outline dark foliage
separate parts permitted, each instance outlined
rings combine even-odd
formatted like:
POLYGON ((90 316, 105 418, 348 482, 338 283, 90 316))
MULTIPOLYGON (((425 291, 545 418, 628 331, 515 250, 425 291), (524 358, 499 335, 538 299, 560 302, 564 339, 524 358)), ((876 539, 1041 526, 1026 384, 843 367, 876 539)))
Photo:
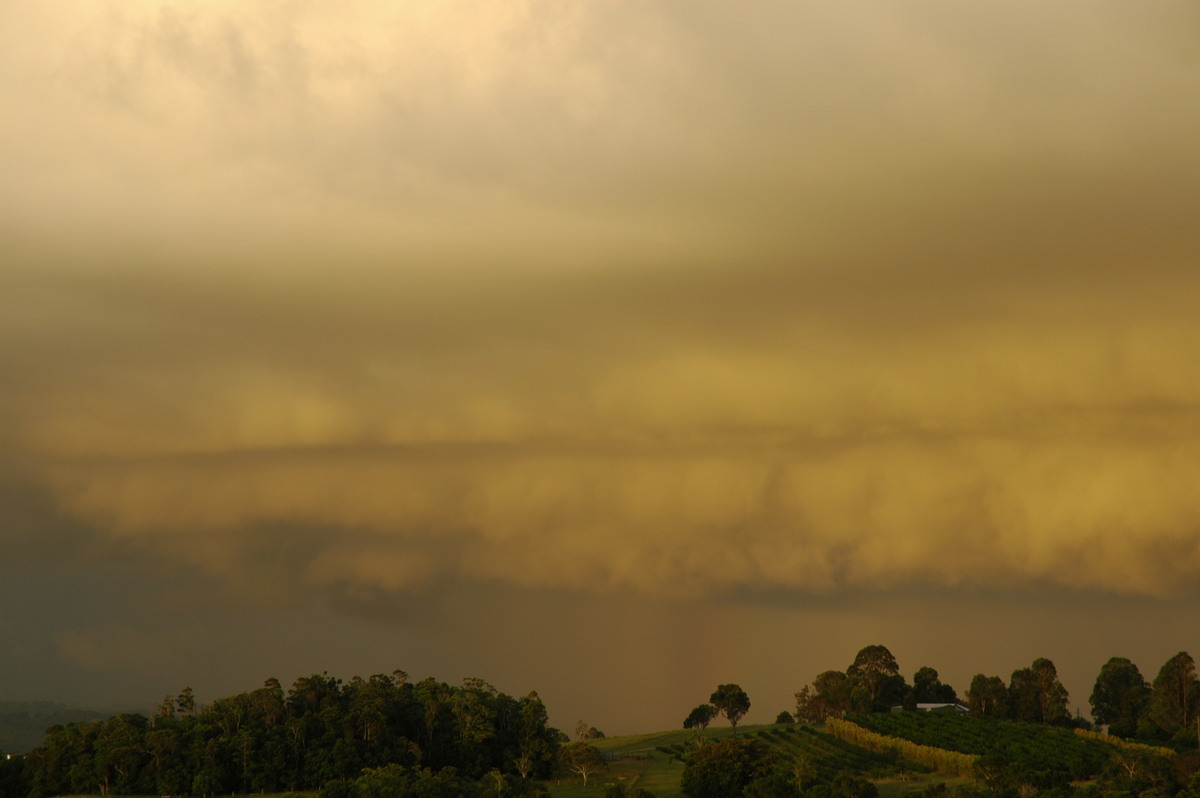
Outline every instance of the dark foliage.
POLYGON ((6 756, 4 752, 0 750, 0 798, 23 798, 29 793, 29 786, 25 774, 25 761, 23 757, 17 756, 6 756))
POLYGON ((737 798, 753 782, 760 779, 775 779, 775 766, 777 757, 771 746, 761 740, 751 738, 743 739, 730 737, 700 746, 689 755, 682 778, 682 791, 690 798, 737 798))
POLYGON ((428 679, 413 685, 399 670, 391 676, 378 675, 345 683, 324 673, 298 679, 286 694, 277 680, 269 679, 261 689, 212 701, 197 711, 189 689, 163 702, 154 718, 126 714, 106 720, 51 726, 42 745, 27 757, 25 771, 31 798, 80 793, 165 795, 275 792, 353 787, 357 792, 343 798, 376 798, 403 783, 406 795, 454 794, 456 779, 474 784, 491 772, 512 780, 550 776, 559 745, 559 733, 547 726, 545 709, 535 692, 519 700, 499 692, 481 680, 468 678, 460 688, 428 679), (381 782, 359 782, 374 772, 381 782))

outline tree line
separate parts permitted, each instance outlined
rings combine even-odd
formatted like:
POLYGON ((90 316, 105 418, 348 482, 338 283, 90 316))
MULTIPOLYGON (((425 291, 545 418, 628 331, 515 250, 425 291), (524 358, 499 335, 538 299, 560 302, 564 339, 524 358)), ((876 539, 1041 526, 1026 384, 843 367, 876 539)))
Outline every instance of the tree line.
MULTIPOLYGON (((1102 668, 1089 699, 1095 723, 1105 728, 1103 735, 1088 731, 1094 724, 1068 711, 1068 694, 1052 661, 1044 657, 1014 671, 1007 682, 997 676, 976 675, 963 699, 931 666, 920 667, 909 684, 891 652, 880 644, 862 648, 845 671, 826 670, 795 694, 795 713, 781 712, 775 723, 816 723, 853 744, 890 753, 901 761, 976 780, 948 790, 944 784, 925 790, 924 796, 975 798, 1023 798, 1034 795, 1059 798, 1200 798, 1200 756, 1195 752, 1200 724, 1200 684, 1192 657, 1182 651, 1164 664, 1153 682, 1146 681, 1130 660, 1114 656, 1102 668), (993 721, 982 723, 958 714, 930 715, 893 711, 918 709, 920 704, 951 705, 950 709, 993 721), (917 743, 918 734, 894 732, 911 720, 930 740, 917 743), (1087 787, 1072 786, 1080 778, 1095 781, 1087 787), (1124 740, 1135 738, 1152 746, 1124 740)), ((876 785, 852 772, 824 772, 810 755, 788 758, 760 739, 738 739, 737 724, 751 703, 739 685, 725 684, 687 715, 682 726, 697 733, 679 755, 685 764, 681 786, 688 798, 877 798, 876 785), (735 734, 718 742, 707 739, 706 726, 724 714, 735 734)))
MULTIPOLYGON (((918 703, 962 703, 973 716, 1072 726, 1091 727, 1085 719, 1069 714, 1068 692, 1059 679, 1054 663, 1048 658, 1036 658, 1029 666, 1013 671, 1007 682, 998 675, 976 674, 961 701, 953 687, 941 683, 936 669, 926 666, 916 671, 911 686, 904 678, 893 654, 883 645, 865 646, 845 671, 826 670, 796 694, 795 719, 822 724, 826 718, 886 711, 896 707, 914 709, 918 703)), ((1182 651, 1163 664, 1153 682, 1148 682, 1129 658, 1113 657, 1102 666, 1089 699, 1094 722, 1116 736, 1195 748, 1200 725, 1200 683, 1193 658, 1182 651)))
POLYGON ((960 701, 954 688, 941 682, 938 672, 933 667, 923 666, 914 675, 913 684, 909 685, 901 673, 894 655, 884 645, 873 645, 862 648, 845 671, 828 670, 818 674, 811 685, 807 685, 795 694, 795 716, 797 720, 822 723, 829 717, 843 717, 848 714, 887 711, 896 706, 914 708, 921 703, 956 703, 960 701))
MULTIPOLYGON (((327 674, 299 678, 286 693, 277 679, 268 679, 261 688, 197 706, 191 689, 165 698, 151 717, 124 713, 102 721, 75 722, 48 728, 43 744, 24 758, 22 778, 30 798, 75 794, 114 794, 193 795, 314 790, 332 783, 358 784, 369 773, 378 781, 418 778, 513 784, 551 776, 564 735, 548 725, 547 712, 536 691, 518 699, 504 694, 481 679, 467 679, 457 687, 430 678, 413 684, 403 671, 344 682, 327 674)), ((504 794, 520 793, 510 787, 504 794)))

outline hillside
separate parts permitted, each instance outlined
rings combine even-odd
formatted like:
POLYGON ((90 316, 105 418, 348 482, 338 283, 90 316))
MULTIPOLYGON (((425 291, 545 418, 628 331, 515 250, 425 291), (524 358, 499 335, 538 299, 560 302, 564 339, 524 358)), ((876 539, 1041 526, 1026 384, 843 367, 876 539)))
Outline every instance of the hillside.
MULTIPOLYGON (((954 781, 938 774, 912 772, 894 755, 876 753, 837 739, 820 727, 777 725, 739 726, 738 736, 763 740, 780 755, 781 766, 789 770, 803 760, 825 776, 847 773, 875 781, 883 798, 918 792, 933 784, 954 781)), ((650 791, 658 798, 681 798, 680 781, 684 767, 680 757, 694 742, 695 732, 677 730, 594 740, 593 744, 611 758, 608 772, 595 777, 601 784, 622 783, 650 791)), ((597 794, 593 785, 585 789, 578 779, 563 778, 549 784, 553 798, 574 798, 597 794)), ((715 740, 731 736, 733 730, 723 727, 708 730, 706 739, 715 740)))
POLYGON ((966 754, 997 756, 1023 770, 1064 770, 1074 779, 1087 779, 1097 776, 1111 757, 1112 748, 1098 739, 1084 739, 1066 728, 991 718, 977 718, 961 715, 918 712, 902 712, 851 716, 847 719, 869 731, 923 745, 966 754))

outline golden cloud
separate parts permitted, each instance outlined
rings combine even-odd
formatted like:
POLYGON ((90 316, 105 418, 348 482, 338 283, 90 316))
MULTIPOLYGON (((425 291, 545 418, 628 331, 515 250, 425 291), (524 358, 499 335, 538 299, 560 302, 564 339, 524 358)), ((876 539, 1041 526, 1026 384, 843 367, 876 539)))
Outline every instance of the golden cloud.
POLYGON ((418 590, 443 577, 587 591, 694 597, 753 589, 817 592, 916 585, 1059 585, 1160 596, 1186 587, 1198 574, 1198 403, 1195 191, 1200 120, 1183 100, 1200 90, 1190 6, 1131 12, 1116 3, 1077 5, 1070 25, 1031 3, 990 10, 937 2, 890 10, 769 4, 755 13, 702 2, 678 8, 601 3, 343 4, 335 14, 307 4, 80 3, 73 14, 37 11, 0 41, 4 99, 22 110, 0 134, 0 231, 6 233, 0 287, 1 445, 100 545, 117 542, 234 579, 272 556, 263 543, 291 527, 329 531, 288 556, 302 585, 418 590))

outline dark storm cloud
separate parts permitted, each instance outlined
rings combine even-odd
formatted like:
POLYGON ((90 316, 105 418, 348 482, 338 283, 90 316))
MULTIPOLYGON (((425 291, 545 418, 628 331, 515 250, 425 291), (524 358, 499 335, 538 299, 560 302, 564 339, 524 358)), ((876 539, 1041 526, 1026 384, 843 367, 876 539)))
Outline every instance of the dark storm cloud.
MULTIPOLYGON (((510 596, 513 614, 541 592, 652 597, 665 629, 691 601, 765 593, 816 602, 866 591, 1040 590, 1165 599, 1189 595, 1200 575, 1200 393, 1196 205, 1200 173, 1200 59, 1192 4, 1019 3, 1000 6, 764 3, 750 9, 710 3, 387 3, 125 4, 79 0, 63 11, 20 2, 3 10, 0 101, 12 109, 1 132, 0 419, 8 562, 137 563, 180 576, 172 605, 185 615, 220 593, 233 605, 296 612, 316 595, 348 617, 382 617, 453 586, 510 596)), ((96 667, 150 656, 135 620, 119 626, 58 625, 59 650, 96 667)), ((200 619, 180 638, 206 637, 200 619)))

